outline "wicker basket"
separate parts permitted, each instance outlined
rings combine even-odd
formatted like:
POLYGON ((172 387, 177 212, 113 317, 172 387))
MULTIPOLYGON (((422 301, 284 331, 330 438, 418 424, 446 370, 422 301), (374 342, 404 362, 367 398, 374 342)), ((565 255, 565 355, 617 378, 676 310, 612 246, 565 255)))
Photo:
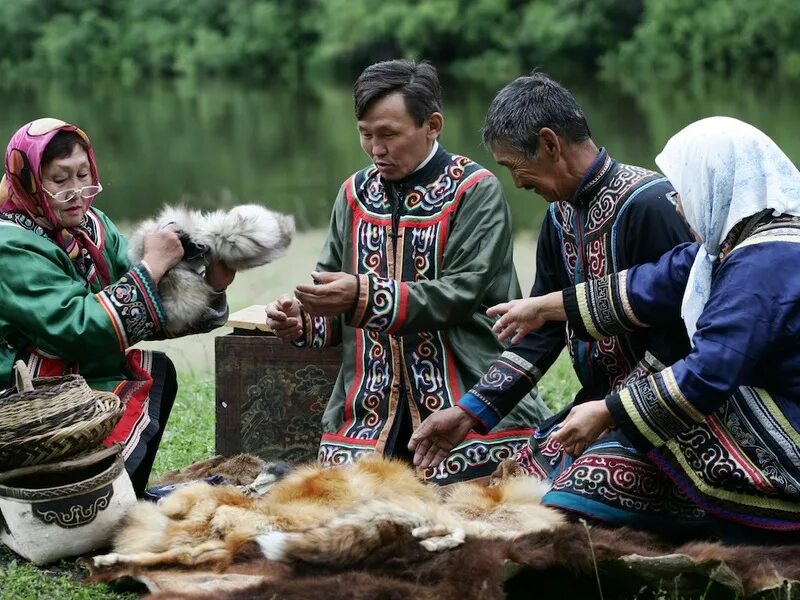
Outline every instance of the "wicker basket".
POLYGON ((20 360, 15 367, 17 378, 17 393, 5 396, 0 401, 0 471, 12 468, 39 464, 80 453, 88 449, 98 446, 111 431, 121 416, 124 409, 123 404, 114 393, 92 390, 79 375, 32 379, 27 376, 27 368, 20 360))

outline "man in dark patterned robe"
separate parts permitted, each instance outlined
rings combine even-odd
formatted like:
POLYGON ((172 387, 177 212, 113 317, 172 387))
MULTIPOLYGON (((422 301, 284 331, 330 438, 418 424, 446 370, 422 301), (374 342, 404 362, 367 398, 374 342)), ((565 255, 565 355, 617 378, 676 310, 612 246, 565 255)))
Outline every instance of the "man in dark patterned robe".
MULTIPOLYGON (((268 306, 268 323, 283 340, 310 347, 343 344, 343 365, 323 417, 323 432, 319 456, 322 464, 343 464, 369 452, 412 460, 407 447, 412 431, 431 413, 450 407, 477 381, 503 347, 490 330, 493 322, 485 313, 486 307, 518 297, 520 292, 512 260, 511 215, 498 180, 470 158, 449 153, 437 142, 443 126, 438 78, 431 64, 392 60, 367 67, 355 84, 354 96, 361 146, 375 163, 351 176, 343 185, 334 204, 329 233, 314 276, 315 285, 297 286, 296 299, 282 298, 268 306)), ((531 388, 490 435, 472 433, 424 476, 440 485, 489 475, 502 460, 511 456, 524 445, 534 425, 550 414, 531 388)))
MULTIPOLYGON (((675 210, 672 184, 662 175, 644 168, 619 163, 592 141, 584 114, 569 91, 539 72, 516 80, 500 91, 489 109, 483 131, 484 142, 499 163, 508 169, 516 186, 535 191, 549 203, 538 240, 535 279, 531 296, 539 296, 620 271, 636 264, 652 262, 679 243, 693 240, 687 227, 675 210)), ((677 318, 672 326, 626 332, 601 341, 580 339, 568 325, 554 322, 528 334, 500 354, 476 385, 459 399, 456 407, 429 418, 412 437, 416 465, 427 467, 438 463, 442 456, 470 430, 488 432, 535 386, 566 345, 581 387, 574 399, 575 403, 605 398, 608 394, 675 361, 689 351, 684 327, 677 318)), ((562 449, 539 444, 565 417, 571 406, 539 426, 529 443, 515 459, 529 472, 552 479, 554 490, 543 499, 546 504, 572 510, 577 503, 584 514, 603 518, 634 502, 645 512, 658 509, 647 502, 652 497, 647 486, 667 486, 669 482, 635 452, 622 435, 612 437, 604 448, 589 455, 567 456, 562 449), (617 480, 615 473, 623 462, 638 474, 638 482, 617 480)))

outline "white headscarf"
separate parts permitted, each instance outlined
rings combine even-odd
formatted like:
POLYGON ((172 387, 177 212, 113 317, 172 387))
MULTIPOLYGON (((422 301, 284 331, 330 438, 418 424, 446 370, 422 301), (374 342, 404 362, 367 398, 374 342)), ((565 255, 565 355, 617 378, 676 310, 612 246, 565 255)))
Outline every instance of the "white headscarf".
POLYGON ((800 173, 789 159, 767 135, 747 123, 728 117, 711 117, 690 124, 671 138, 655 160, 662 172, 667 176, 678 193, 686 219, 693 230, 699 234, 703 242, 691 269, 682 303, 681 313, 691 340, 696 330, 696 323, 710 295, 712 267, 720 252, 722 242, 737 223, 766 209, 773 209, 775 215, 786 213, 800 216, 800 173))

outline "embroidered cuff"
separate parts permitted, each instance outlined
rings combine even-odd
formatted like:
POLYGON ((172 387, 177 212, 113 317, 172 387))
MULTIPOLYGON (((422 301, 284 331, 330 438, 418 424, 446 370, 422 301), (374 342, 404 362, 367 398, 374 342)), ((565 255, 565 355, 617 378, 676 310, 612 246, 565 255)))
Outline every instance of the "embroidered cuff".
POLYGON ((389 333, 394 333, 400 330, 406 319, 408 300, 408 288, 406 284, 395 280, 362 274, 358 276, 358 295, 356 305, 348 321, 350 326, 376 331, 385 331, 389 333))
POLYGON ((523 399, 533 388, 541 377, 541 371, 534 365, 512 351, 505 351, 489 368, 486 372, 465 397, 470 396, 474 397, 493 413, 493 418, 484 415, 490 414, 474 410, 475 416, 487 426, 487 430, 491 429, 523 399))
POLYGON ((326 317, 314 316, 308 315, 305 311, 301 311, 301 317, 303 332, 300 338, 294 341, 293 344, 298 347, 302 347, 321 348, 332 344, 332 337, 333 325, 330 318, 326 317))
POLYGON ((138 264, 133 267, 115 283, 105 288, 95 296, 108 315, 116 332, 120 347, 123 351, 134 344, 158 333, 167 320, 157 291, 157 287, 145 266, 138 264))
POLYGON ((627 271, 622 271, 614 275, 602 279, 589 281, 578 284, 573 288, 568 288, 563 291, 564 306, 569 324, 578 337, 585 339, 593 338, 599 340, 647 326, 634 315, 627 293, 627 271))
POLYGON ((483 434, 487 433, 496 426, 503 417, 496 409, 473 394, 468 391, 457 403, 458 406, 479 421, 479 425, 475 427, 475 430, 483 434))
POLYGON ((690 426, 705 419, 705 415, 690 403, 678 386, 671 367, 639 381, 608 397, 606 401, 615 423, 626 435, 637 448, 645 452, 662 445, 690 426))

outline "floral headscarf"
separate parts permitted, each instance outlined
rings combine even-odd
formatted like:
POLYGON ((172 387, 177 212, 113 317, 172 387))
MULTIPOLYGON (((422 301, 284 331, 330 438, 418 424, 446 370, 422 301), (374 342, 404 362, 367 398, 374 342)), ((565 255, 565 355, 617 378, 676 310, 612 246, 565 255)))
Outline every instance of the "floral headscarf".
MULTIPOLYGON (((7 213, 23 213, 44 230, 47 236, 68 254, 71 260, 84 266, 81 270, 90 282, 99 276, 103 286, 110 283, 109 269, 102 255, 102 249, 96 245, 83 225, 66 229, 58 226, 56 217, 51 209, 41 183, 41 160, 46 146, 59 131, 73 131, 86 142, 92 182, 96 186, 99 180, 95 159, 89 138, 82 130, 75 126, 54 118, 42 118, 26 124, 11 137, 5 156, 5 174, 0 182, 0 211, 7 213)), ((89 200, 86 206, 87 212, 93 200, 89 200)))

